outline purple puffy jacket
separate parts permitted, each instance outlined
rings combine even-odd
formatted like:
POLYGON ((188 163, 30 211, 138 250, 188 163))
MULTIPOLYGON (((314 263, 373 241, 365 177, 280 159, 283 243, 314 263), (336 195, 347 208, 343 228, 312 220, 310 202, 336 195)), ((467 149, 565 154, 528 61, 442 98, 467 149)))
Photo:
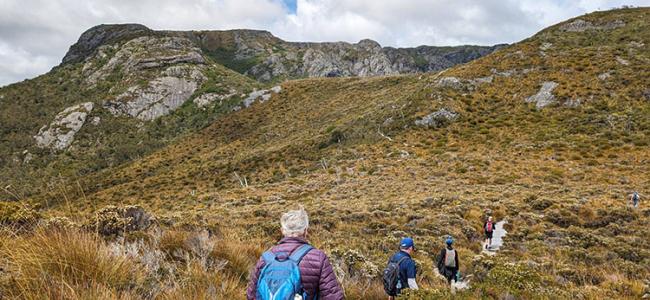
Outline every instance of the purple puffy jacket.
MULTIPOLYGON (((344 299, 344 295, 342 287, 338 282, 331 265, 326 255, 321 251, 317 249, 312 249, 304 256, 299 265, 301 276, 301 280, 304 290, 309 294, 309 300, 313 299, 311 295, 318 295, 318 300, 337 300, 344 299)), ((290 253, 302 245, 307 243, 304 239, 298 238, 284 238, 270 250, 275 253, 280 252, 285 252, 290 253)), ((254 300, 256 296, 257 283, 261 270, 265 264, 264 260, 260 258, 255 267, 255 271, 250 273, 249 284, 247 290, 247 299, 254 300)))

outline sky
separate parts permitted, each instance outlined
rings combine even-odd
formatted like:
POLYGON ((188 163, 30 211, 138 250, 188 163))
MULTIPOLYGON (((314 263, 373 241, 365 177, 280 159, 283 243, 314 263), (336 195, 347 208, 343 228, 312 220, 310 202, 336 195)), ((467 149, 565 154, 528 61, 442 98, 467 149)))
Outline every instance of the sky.
POLYGON ((340 41, 355 42, 367 38, 375 40, 384 46, 411 47, 422 45, 438 46, 468 44, 490 45, 516 42, 528 37, 546 27, 575 16, 590 12, 628 5, 637 6, 650 6, 650 0, 80 0, 0 0, 0 86, 44 74, 59 63, 69 48, 85 30, 95 25, 114 23, 139 23, 154 29, 189 30, 263 29, 287 41, 340 41))

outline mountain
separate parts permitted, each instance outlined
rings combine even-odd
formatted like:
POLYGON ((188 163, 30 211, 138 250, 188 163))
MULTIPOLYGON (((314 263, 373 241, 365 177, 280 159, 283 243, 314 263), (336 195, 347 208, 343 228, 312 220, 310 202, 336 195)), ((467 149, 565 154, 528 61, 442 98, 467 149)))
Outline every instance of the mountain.
POLYGON ((305 43, 284 41, 274 36, 270 32, 253 30, 203 31, 154 31, 137 24, 125 24, 121 25, 101 25, 94 27, 83 33, 78 42, 72 46, 63 60, 63 64, 81 62, 91 55, 98 47, 115 42, 142 36, 178 37, 188 39, 206 55, 224 66, 263 82, 310 77, 371 76, 437 71, 481 57, 505 46, 501 45, 491 46, 466 46, 444 47, 422 46, 415 48, 402 48, 382 47, 375 41, 366 39, 354 44, 344 42, 324 43, 305 43))
POLYGON ((98 25, 84 32, 64 57, 60 66, 37 78, 0 88, 0 118, 3 140, 0 146, 0 180, 16 189, 13 193, 24 194, 43 192, 53 176, 83 176, 101 169, 131 161, 170 143, 177 137, 204 127, 228 113, 250 105, 257 100, 264 101, 280 89, 269 82, 302 77, 399 74, 441 69, 480 57, 501 47, 462 46, 458 47, 420 47, 412 49, 381 48, 376 42, 365 40, 358 44, 338 43, 292 43, 283 41, 266 32, 249 30, 177 32, 152 30, 139 24, 98 25))
MULTIPOLYGON (((640 208, 631 208, 626 197, 633 189, 648 195, 650 146, 650 8, 630 8, 590 13, 552 26, 529 38, 472 61, 437 72, 371 77, 307 78, 285 81, 253 103, 243 99, 198 130, 190 131, 128 163, 103 166, 79 176, 64 176, 26 197, 17 197, 32 210, 12 206, 3 222, 13 224, 40 218, 48 224, 60 224, 61 216, 74 226, 119 237, 105 242, 109 249, 124 249, 121 257, 147 270, 135 287, 103 282, 102 291, 111 295, 166 295, 172 297, 241 298, 248 271, 261 252, 278 238, 280 213, 301 204, 311 213, 310 242, 328 253, 349 299, 372 299, 384 297, 378 274, 402 236, 415 238, 421 290, 406 294, 405 299, 451 298, 445 282, 436 276, 435 257, 448 234, 454 237, 462 274, 471 278, 469 289, 457 292, 458 299, 639 298, 650 293, 647 279, 650 274, 650 210, 643 201, 640 208), (481 226, 488 215, 507 222, 503 248, 495 255, 483 252, 481 226), (136 225, 136 208, 156 217, 153 229, 145 230, 136 225)), ((156 76, 191 79, 193 70, 207 68, 191 53, 204 49, 187 37, 181 51, 165 52, 154 64, 183 61, 177 73, 156 76)), ((145 125, 148 114, 127 118, 135 104, 128 104, 139 91, 124 84, 112 91, 119 103, 110 105, 122 119, 145 125)), ((89 80, 111 60, 101 63, 101 49, 84 64, 67 62, 54 71, 82 69, 91 61, 88 75, 75 80, 89 80)), ((152 61, 136 58, 119 62, 122 70, 134 70, 133 83, 152 61)), ((251 90, 260 83, 227 68, 221 68, 225 77, 251 90)), ((66 165, 80 162, 69 149, 58 156, 66 165)), ((56 118, 87 112, 92 105, 81 105, 56 118)), ((154 48, 141 46, 149 38, 137 37, 127 49, 154 48)), ((71 80, 49 74, 38 80, 66 83, 71 80)), ((176 41, 180 33, 164 33, 161 39, 176 41)), ((23 241, 4 240, 8 252, 23 241)), ((201 111, 186 101, 187 114, 201 111)), ((28 274, 25 268, 14 267, 14 274, 28 274)), ((216 61, 215 56, 202 55, 204 61, 216 61)), ((27 96, 34 89, 12 94, 27 96)), ((34 104, 28 108, 38 111, 43 105, 34 104)), ((165 126, 186 124, 182 120, 165 126)), ((76 284, 80 291, 92 289, 76 284)))

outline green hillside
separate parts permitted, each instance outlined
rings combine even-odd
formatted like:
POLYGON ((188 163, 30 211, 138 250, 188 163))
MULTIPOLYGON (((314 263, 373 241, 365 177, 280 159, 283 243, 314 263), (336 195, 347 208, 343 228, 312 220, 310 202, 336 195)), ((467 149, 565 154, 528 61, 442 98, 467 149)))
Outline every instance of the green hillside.
MULTIPOLYGON (((650 210, 643 201, 640 208, 631 208, 626 196, 634 189, 647 196, 650 182, 650 84, 650 8, 637 8, 598 12, 574 18, 548 28, 529 38, 474 61, 435 73, 375 77, 315 78, 286 81, 269 99, 232 112, 201 117, 194 128, 203 128, 180 136, 173 128, 188 125, 187 120, 203 113, 189 102, 177 111, 146 126, 161 126, 161 136, 138 135, 131 140, 119 136, 117 128, 105 128, 107 149, 141 140, 151 143, 130 163, 98 166, 81 176, 63 176, 48 189, 39 188, 19 202, 4 203, 0 222, 22 232, 16 240, 8 233, 0 236, 0 262, 8 272, 0 273, 0 285, 9 297, 36 295, 46 288, 30 277, 30 251, 11 252, 41 244, 54 245, 48 255, 58 258, 57 244, 90 243, 100 253, 119 253, 96 257, 94 263, 117 262, 104 279, 80 277, 86 270, 76 257, 66 258, 66 263, 81 270, 62 277, 54 266, 36 276, 73 287, 74 293, 62 288, 48 288, 48 296, 124 298, 243 298, 248 272, 261 252, 279 238, 278 217, 288 208, 303 204, 311 215, 310 241, 329 255, 349 299, 383 299, 379 273, 401 237, 412 236, 417 243, 420 291, 407 293, 399 299, 434 299, 451 297, 444 281, 436 275, 435 258, 448 234, 454 237, 461 262, 461 274, 471 275, 470 288, 456 293, 457 299, 638 299, 650 293, 650 226, 650 210), (503 248, 494 256, 482 252, 480 227, 487 214, 507 222, 503 248), (139 226, 129 211, 141 208, 152 216, 151 225, 139 226), (125 263, 137 266, 131 274, 118 267, 125 263), (165 145, 160 141, 177 137, 165 145)), ((26 146, 25 128, 34 131, 67 105, 87 100, 72 98, 31 121, 14 120, 3 108, 3 120, 16 122, 6 136, 16 145, 3 152, 5 158, 26 146)), ((76 171, 93 163, 92 154, 72 150, 55 155, 50 165, 34 165, 33 172, 9 177, 40 175, 62 162, 76 171)), ((0 90, 6 99, 33 92, 16 85, 0 90)), ((248 90, 258 86, 225 69, 226 77, 248 90)), ((34 82, 48 82, 81 65, 60 68, 34 82)), ((46 110, 34 101, 31 110, 46 110)), ((203 85, 192 97, 211 87, 203 85)), ((86 257, 78 246, 79 257, 86 257)))

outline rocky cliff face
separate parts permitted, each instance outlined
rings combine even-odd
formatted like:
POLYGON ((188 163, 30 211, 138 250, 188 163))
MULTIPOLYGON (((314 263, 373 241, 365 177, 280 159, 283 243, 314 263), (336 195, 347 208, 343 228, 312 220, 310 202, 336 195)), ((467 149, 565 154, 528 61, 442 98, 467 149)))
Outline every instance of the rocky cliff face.
POLYGON ((436 71, 473 60, 488 54, 504 46, 500 45, 486 47, 480 46, 437 47, 425 46, 414 48, 402 48, 382 47, 377 42, 367 39, 354 44, 344 42, 324 43, 308 43, 286 42, 265 31, 245 30, 213 31, 152 31, 141 25, 100 25, 85 32, 64 58, 63 63, 72 63, 82 61, 107 44, 120 39, 125 40, 140 36, 152 35, 183 38, 189 40, 205 54, 220 63, 234 70, 264 82, 284 79, 312 77, 367 76, 390 75, 408 73, 436 71))

